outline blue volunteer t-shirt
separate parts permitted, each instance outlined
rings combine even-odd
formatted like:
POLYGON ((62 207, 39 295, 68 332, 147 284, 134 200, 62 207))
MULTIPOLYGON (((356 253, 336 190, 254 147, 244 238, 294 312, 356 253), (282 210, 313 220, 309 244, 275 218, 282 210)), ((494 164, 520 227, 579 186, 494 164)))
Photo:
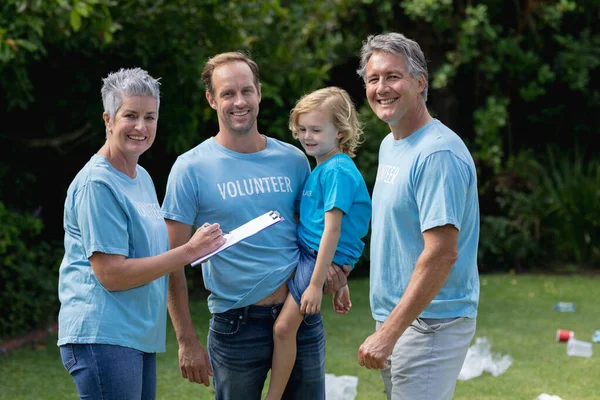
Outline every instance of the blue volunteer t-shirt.
POLYGON ((341 233, 334 257, 333 262, 339 265, 350 265, 352 269, 364 250, 364 244, 361 239, 367 234, 371 215, 371 202, 367 187, 361 174, 350 157, 340 152, 323 163, 316 166, 305 184, 300 205, 300 223, 298 229, 298 235, 300 242, 318 252, 324 229, 325 212, 337 208, 344 212, 342 220, 341 233))
POLYGON ((65 252, 59 271, 59 297, 60 301, 58 345, 87 343, 116 345, 133 348, 145 352, 165 352, 168 278, 164 276, 147 284, 128 290, 110 292, 103 287, 94 274, 89 259, 94 252, 123 255, 128 258, 137 258, 157 255, 169 250, 168 233, 160 209, 153 182, 146 170, 138 164, 136 178, 132 179, 112 166, 105 157, 95 154, 75 177, 68 190, 64 208, 65 252))
POLYGON ((266 148, 261 151, 248 154, 231 151, 211 138, 178 157, 171 170, 162 209, 165 218, 198 227, 207 222, 220 224, 223 231, 230 231, 270 210, 277 211, 286 219, 211 257, 207 263, 201 264, 205 286, 211 293, 208 299, 208 306, 211 313, 218 313, 253 304, 271 294, 288 279, 298 262, 297 227, 294 216, 297 212, 302 188, 310 172, 307 157, 295 146, 267 137, 266 148))
POLYGON ((428 229, 449 224, 453 225, 459 230, 458 243, 458 258, 440 292, 421 314, 422 318, 476 317, 479 295, 479 281, 477 263, 477 252, 479 233, 479 213, 476 169, 472 158, 462 139, 438 120, 434 120, 402 140, 394 140, 391 133, 384 139, 380 147, 378 171, 373 193, 373 208, 371 242, 370 293, 372 314, 375 320, 383 322, 397 304, 407 287, 417 261, 424 248, 422 233, 428 229))

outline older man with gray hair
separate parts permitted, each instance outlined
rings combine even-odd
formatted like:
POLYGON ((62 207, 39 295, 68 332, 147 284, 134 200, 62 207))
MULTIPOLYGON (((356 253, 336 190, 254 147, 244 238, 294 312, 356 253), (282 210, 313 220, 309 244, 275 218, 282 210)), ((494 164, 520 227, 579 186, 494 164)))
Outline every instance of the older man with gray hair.
POLYGON ((370 36, 362 45, 360 67, 357 72, 365 81, 367 99, 374 113, 389 125, 391 133, 384 138, 380 146, 377 176, 372 199, 373 209, 371 243, 370 303, 377 330, 358 348, 358 363, 367 368, 381 370, 388 399, 431 400, 451 399, 469 345, 475 332, 479 293, 477 254, 479 231, 479 213, 476 170, 472 157, 461 138, 449 128, 431 116, 426 106, 428 87, 428 73, 424 54, 417 43, 397 32, 370 36))

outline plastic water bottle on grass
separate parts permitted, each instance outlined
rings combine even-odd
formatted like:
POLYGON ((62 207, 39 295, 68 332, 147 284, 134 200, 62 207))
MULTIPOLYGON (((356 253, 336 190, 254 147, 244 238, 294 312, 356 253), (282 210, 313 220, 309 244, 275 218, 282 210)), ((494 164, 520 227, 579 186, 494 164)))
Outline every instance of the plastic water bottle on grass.
POLYGON ((586 357, 587 358, 591 357, 593 352, 592 343, 571 338, 567 343, 567 355, 572 356, 586 357))
POLYGON ((571 302, 559 302, 554 305, 554 309, 561 312, 574 312, 575 310, 575 304, 571 302))

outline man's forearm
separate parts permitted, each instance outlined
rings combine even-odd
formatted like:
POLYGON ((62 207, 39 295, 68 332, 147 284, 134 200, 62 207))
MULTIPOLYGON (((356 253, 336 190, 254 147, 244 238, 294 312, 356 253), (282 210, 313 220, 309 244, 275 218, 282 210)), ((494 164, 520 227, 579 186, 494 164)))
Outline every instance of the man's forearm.
POLYGON ((403 333, 431 302, 439 292, 445 283, 455 261, 454 257, 424 251, 420 256, 416 263, 415 268, 408 285, 399 302, 392 311, 380 329, 394 341, 398 340, 403 333))
POLYGON ((177 339, 180 344, 185 343, 191 340, 197 340, 197 336, 193 324, 189 310, 189 301, 187 284, 183 267, 182 269, 174 272, 170 274, 169 281, 168 306, 169 313, 176 335, 177 339))
MULTIPOLYGON (((188 291, 184 268, 172 272, 169 276, 168 305, 169 313, 179 344, 185 343, 191 340, 197 340, 197 336, 193 324, 189 310, 189 304, 188 291)), ((188 225, 173 220, 165 219, 169 236, 170 248, 175 249, 186 243, 190 238, 192 234, 192 226, 188 225)))

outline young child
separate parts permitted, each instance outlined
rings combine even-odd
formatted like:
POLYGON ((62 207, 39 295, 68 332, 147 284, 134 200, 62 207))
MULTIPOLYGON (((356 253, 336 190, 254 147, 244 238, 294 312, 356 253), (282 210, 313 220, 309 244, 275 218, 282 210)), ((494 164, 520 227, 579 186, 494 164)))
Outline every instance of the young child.
MULTIPOLYGON (((298 139, 308 155, 315 157, 316 165, 304 187, 300 205, 300 221, 298 229, 298 240, 300 251, 300 260, 294 276, 288 281, 289 293, 274 327, 274 348, 272 371, 267 400, 281 399, 296 359, 296 334, 305 314, 315 314, 320 311, 324 284, 331 264, 354 266, 363 251, 364 245, 361 239, 367 234, 371 215, 371 200, 363 177, 351 159, 360 142, 362 131, 355 108, 347 92, 337 87, 328 87, 316 91, 302 97, 291 112, 289 125, 294 137, 298 139)), ((333 294, 333 309, 340 314, 346 314, 351 307, 348 285, 333 294)))

